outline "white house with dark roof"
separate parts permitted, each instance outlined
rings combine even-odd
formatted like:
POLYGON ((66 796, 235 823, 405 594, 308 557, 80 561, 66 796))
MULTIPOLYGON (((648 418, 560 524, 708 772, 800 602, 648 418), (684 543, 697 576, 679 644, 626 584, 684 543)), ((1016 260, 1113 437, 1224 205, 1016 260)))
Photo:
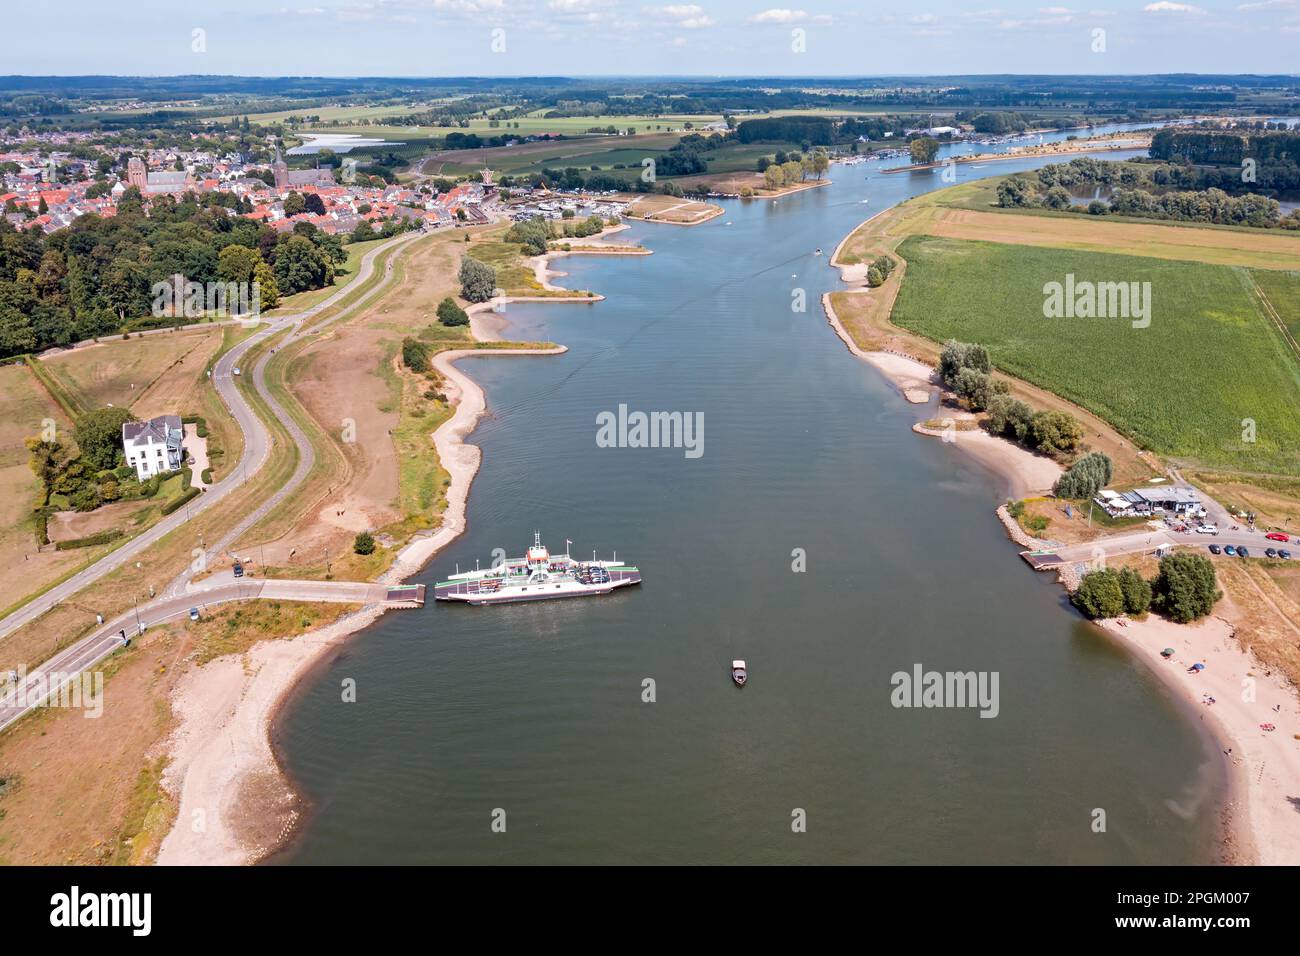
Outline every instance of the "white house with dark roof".
POLYGON ((128 464, 135 468, 138 478, 143 481, 157 474, 175 471, 181 468, 184 460, 183 442, 183 425, 180 417, 176 415, 165 415, 141 422, 127 422, 122 425, 122 437, 125 456, 128 464))

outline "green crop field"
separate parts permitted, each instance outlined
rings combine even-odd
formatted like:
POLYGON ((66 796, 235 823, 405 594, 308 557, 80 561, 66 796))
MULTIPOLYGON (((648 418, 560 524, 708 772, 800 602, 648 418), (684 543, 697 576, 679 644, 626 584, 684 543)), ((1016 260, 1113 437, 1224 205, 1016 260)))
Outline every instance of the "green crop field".
MULTIPOLYGON (((1300 271, 1254 270, 1251 275, 1262 292, 1266 295, 1293 336, 1300 341, 1300 271)), ((1300 408, 1296 413, 1300 416, 1300 408)))
POLYGON ((998 368, 1052 391, 1098 414, 1143 446, 1172 457, 1237 469, 1300 473, 1300 368, 1276 328, 1257 306, 1245 269, 1141 257, 913 236, 897 250, 909 265, 891 317, 894 323, 938 341, 954 338, 987 345, 998 368), (1150 327, 1136 328, 1125 318, 1045 318, 1045 283, 1062 282, 1072 272, 1076 282, 1151 282, 1150 327), (1242 441, 1245 419, 1254 421, 1255 442, 1242 441))

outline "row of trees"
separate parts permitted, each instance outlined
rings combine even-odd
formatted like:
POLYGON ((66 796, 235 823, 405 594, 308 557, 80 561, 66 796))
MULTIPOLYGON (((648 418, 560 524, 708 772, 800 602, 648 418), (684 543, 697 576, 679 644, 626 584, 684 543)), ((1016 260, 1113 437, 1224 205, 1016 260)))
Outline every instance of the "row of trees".
POLYGON ((940 355, 939 374, 944 385, 961 399, 971 411, 988 411, 984 426, 991 434, 1008 438, 1039 452, 1057 458, 1069 458, 1080 450, 1084 434, 1083 427, 1074 416, 1062 410, 1036 410, 1027 403, 1010 395, 1008 383, 996 378, 988 350, 982 345, 949 340, 943 346, 940 355))
POLYGON ((1282 218, 1279 203, 1242 182, 1240 168, 1231 172, 1139 163, 1112 163, 1081 156, 1065 164, 1053 164, 1039 169, 1035 179, 1022 175, 1005 178, 998 186, 998 204, 1004 207, 1038 207, 1065 210, 1081 208, 1073 204, 1071 195, 1094 189, 1114 190, 1109 203, 1097 200, 1089 204, 1086 211, 1095 215, 1113 214, 1172 220, 1269 227, 1300 228, 1300 214, 1282 218))
POLYGON ((1078 588, 1071 597, 1072 603, 1088 617, 1096 619, 1116 617, 1122 614, 1139 615, 1153 609, 1177 623, 1188 623, 1208 615, 1222 595, 1212 561, 1202 555, 1179 551, 1160 559, 1158 574, 1148 582, 1133 568, 1095 570, 1084 575, 1078 588))

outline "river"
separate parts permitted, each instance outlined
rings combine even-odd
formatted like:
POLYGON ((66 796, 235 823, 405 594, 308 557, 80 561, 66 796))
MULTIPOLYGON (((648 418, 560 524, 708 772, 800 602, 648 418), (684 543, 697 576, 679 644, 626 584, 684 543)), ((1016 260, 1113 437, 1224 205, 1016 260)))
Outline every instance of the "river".
MULTIPOLYGON (((469 500, 469 528, 416 579, 430 584, 501 549, 517 556, 538 529, 551 550, 619 557, 641 567, 644 585, 606 598, 485 608, 440 605, 385 615, 303 684, 273 729, 278 753, 309 808, 293 842, 274 863, 928 863, 1185 864, 1213 862, 1223 773, 1207 742, 1153 675, 1071 612, 1058 585, 1025 567, 993 514, 1003 483, 951 447, 909 431, 927 409, 907 405, 873 369, 850 355, 828 326, 818 298, 840 286, 829 253, 861 220, 909 196, 944 186, 939 170, 883 175, 871 164, 832 167, 833 185, 771 202, 727 202, 725 214, 694 229, 641 223, 621 235, 654 249, 653 257, 563 258, 564 283, 605 293, 600 305, 511 305, 509 336, 567 344, 561 357, 463 360, 461 367, 485 387, 490 412, 472 436, 484 457, 469 500), (998 672, 999 714, 989 720, 970 708, 906 709, 890 705, 892 673, 925 670, 998 672), (688 459, 682 449, 598 448, 596 415, 619 408, 703 413, 703 455, 688 459), (731 659, 748 660, 749 686, 731 685, 731 659), (342 683, 355 680, 357 702, 343 703, 342 683), (791 310, 795 289, 806 291, 806 312, 791 310), (795 548, 806 554, 806 572, 792 571, 795 548)), ((956 167, 958 181, 1044 164, 1039 160, 956 167)))

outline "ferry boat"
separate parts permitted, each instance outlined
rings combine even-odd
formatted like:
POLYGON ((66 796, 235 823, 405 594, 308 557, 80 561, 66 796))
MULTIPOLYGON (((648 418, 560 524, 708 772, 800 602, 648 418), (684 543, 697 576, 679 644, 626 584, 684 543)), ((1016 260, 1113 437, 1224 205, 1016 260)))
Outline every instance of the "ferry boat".
MULTIPOLYGON (((579 561, 567 554, 553 556, 542 544, 539 533, 535 533, 533 544, 522 558, 509 559, 491 568, 457 573, 435 585, 434 594, 437 601, 457 601, 474 605, 481 605, 603 595, 622 587, 639 584, 641 580, 639 569, 616 560, 603 560, 579 561)), ((566 549, 572 542, 566 540, 566 549)))

